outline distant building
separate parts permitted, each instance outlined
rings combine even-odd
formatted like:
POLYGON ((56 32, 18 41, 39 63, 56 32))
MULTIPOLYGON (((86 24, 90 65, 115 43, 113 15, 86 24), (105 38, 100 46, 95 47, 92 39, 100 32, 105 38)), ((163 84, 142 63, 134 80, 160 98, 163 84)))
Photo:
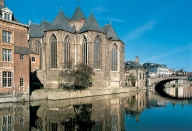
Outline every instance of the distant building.
POLYGON ((171 74, 169 70, 165 64, 161 64, 151 63, 144 63, 143 66, 147 71, 147 77, 166 77, 171 75, 171 74))
POLYGON ((29 42, 30 48, 40 56, 38 63, 36 66, 37 74, 38 77, 45 87, 57 88, 58 86, 59 73, 63 68, 62 64, 64 64, 64 68, 67 69, 70 63, 74 66, 79 63, 83 63, 92 66, 94 69, 95 75, 93 78, 92 88, 118 87, 124 86, 124 44, 119 38, 110 23, 101 28, 93 14, 90 14, 89 18, 87 19, 79 7, 77 7, 72 17, 73 18, 66 18, 65 14, 61 10, 58 14, 53 22, 49 22, 44 20, 39 24, 30 23, 30 40, 29 42))
POLYGON ((183 67, 182 69, 175 72, 176 76, 183 76, 188 75, 188 72, 183 70, 183 67))
POLYGON ((134 86, 139 88, 142 87, 146 86, 146 71, 142 65, 141 66, 139 62, 139 58, 137 55, 135 61, 129 61, 125 62, 125 85, 128 86, 134 86), (136 79, 134 80, 133 81, 133 76, 136 79))

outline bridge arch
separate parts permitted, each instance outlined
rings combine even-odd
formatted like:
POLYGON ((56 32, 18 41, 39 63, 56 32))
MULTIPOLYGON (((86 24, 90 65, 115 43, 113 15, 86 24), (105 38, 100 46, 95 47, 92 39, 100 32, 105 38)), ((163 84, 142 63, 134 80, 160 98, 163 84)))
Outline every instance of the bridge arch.
POLYGON ((165 93, 164 88, 164 84, 166 84, 166 83, 171 81, 174 80, 187 79, 187 77, 168 77, 164 79, 157 80, 156 83, 154 81, 154 88, 156 92, 160 95, 164 97, 172 98, 174 98, 169 95, 165 93))

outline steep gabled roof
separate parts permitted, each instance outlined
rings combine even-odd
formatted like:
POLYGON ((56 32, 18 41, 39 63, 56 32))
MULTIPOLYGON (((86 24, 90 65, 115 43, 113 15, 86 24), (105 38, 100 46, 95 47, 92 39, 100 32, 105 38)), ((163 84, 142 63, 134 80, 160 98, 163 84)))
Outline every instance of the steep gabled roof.
POLYGON ((115 40, 120 41, 120 40, 116 33, 111 25, 112 24, 108 24, 104 26, 103 29, 106 34, 107 38, 107 39, 111 40, 115 40))
POLYGON ((79 31, 79 33, 82 33, 88 31, 96 31, 104 33, 104 31, 103 30, 97 22, 94 16, 93 15, 92 13, 87 20, 85 22, 82 27, 79 31))
POLYGON ((36 37, 34 38, 39 37, 45 36, 44 35, 44 31, 48 29, 51 24, 51 23, 44 20, 43 20, 40 25, 36 24, 32 24, 31 22, 30 27, 29 34, 30 32, 30 37, 36 37))
POLYGON ((81 7, 77 7, 71 19, 71 21, 78 21, 82 19, 83 17, 85 21, 86 19, 86 18, 80 8, 81 7))
POLYGON ((70 25, 66 17, 62 11, 61 10, 53 22, 47 30, 62 30, 72 33, 74 33, 74 30, 70 25))

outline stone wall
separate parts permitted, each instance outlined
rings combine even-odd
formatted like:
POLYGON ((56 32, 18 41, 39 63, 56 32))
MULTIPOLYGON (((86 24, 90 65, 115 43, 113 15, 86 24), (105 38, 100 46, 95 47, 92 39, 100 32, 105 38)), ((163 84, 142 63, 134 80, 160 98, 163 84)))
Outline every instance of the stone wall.
POLYGON ((99 96, 112 94, 127 93, 125 92, 136 91, 142 89, 146 89, 146 87, 144 87, 139 89, 133 88, 106 88, 102 90, 96 89, 79 90, 77 91, 69 91, 57 89, 57 90, 48 89, 36 90, 33 92, 32 93, 30 97, 31 101, 36 100, 59 100, 66 99, 77 98, 88 97, 99 96))
POLYGON ((101 40, 100 51, 100 68, 98 69, 93 69, 96 74, 93 78, 93 82, 92 87, 95 88, 103 88, 111 86, 112 87, 123 87, 124 85, 124 44, 120 41, 113 41, 106 39, 106 34, 93 31, 89 31, 81 34, 73 34, 60 30, 58 31, 49 31, 45 32, 44 37, 40 38, 30 38, 30 42, 29 42, 31 49, 35 51, 35 44, 37 40, 41 43, 42 49, 42 71, 38 71, 38 76, 44 76, 46 77, 41 77, 39 78, 47 89, 47 85, 52 88, 56 88, 58 83, 59 75, 59 71, 63 69, 62 64, 63 62, 64 64, 64 48, 65 40, 66 36, 68 36, 70 41, 70 54, 72 65, 74 66, 79 63, 82 63, 82 42, 85 36, 87 38, 88 46, 88 65, 94 66, 94 45, 95 39, 98 35, 99 36, 101 40), (49 39, 53 34, 56 36, 57 40, 57 68, 52 68, 50 67, 51 63, 51 51, 49 39), (118 49, 118 70, 116 71, 111 71, 111 48, 113 44, 116 44, 118 49), (39 74, 43 72, 45 73, 43 74, 39 74))

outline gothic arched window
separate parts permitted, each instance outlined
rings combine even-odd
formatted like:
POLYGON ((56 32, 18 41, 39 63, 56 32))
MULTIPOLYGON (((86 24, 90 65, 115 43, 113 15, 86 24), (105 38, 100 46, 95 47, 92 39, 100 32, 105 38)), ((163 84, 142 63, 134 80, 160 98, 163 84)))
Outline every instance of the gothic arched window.
POLYGON ((35 44, 36 48, 35 46, 35 52, 39 55, 40 59, 40 65, 39 65, 41 70, 42 66, 42 50, 41 43, 38 41, 37 40, 35 44))
POLYGON ((86 37, 84 36, 83 42, 82 45, 82 63, 86 64, 87 66, 88 62, 88 45, 86 37))
POLYGON ((95 40, 94 47, 94 68, 98 68, 99 70, 100 66, 100 44, 101 46, 100 42, 101 44, 101 39, 97 36, 95 40))
POLYGON ((70 58, 70 43, 68 35, 65 39, 64 48, 64 67, 66 68, 70 68, 71 61, 70 58))
POLYGON ((51 36, 49 41, 51 46, 51 51, 50 49, 51 53, 50 51, 51 59, 51 68, 57 68, 57 40, 55 36, 56 35, 51 35, 51 36))
POLYGON ((117 71, 117 63, 118 65, 117 59, 118 61, 117 56, 118 56, 117 51, 117 46, 114 44, 113 43, 111 54, 111 71, 117 71))

